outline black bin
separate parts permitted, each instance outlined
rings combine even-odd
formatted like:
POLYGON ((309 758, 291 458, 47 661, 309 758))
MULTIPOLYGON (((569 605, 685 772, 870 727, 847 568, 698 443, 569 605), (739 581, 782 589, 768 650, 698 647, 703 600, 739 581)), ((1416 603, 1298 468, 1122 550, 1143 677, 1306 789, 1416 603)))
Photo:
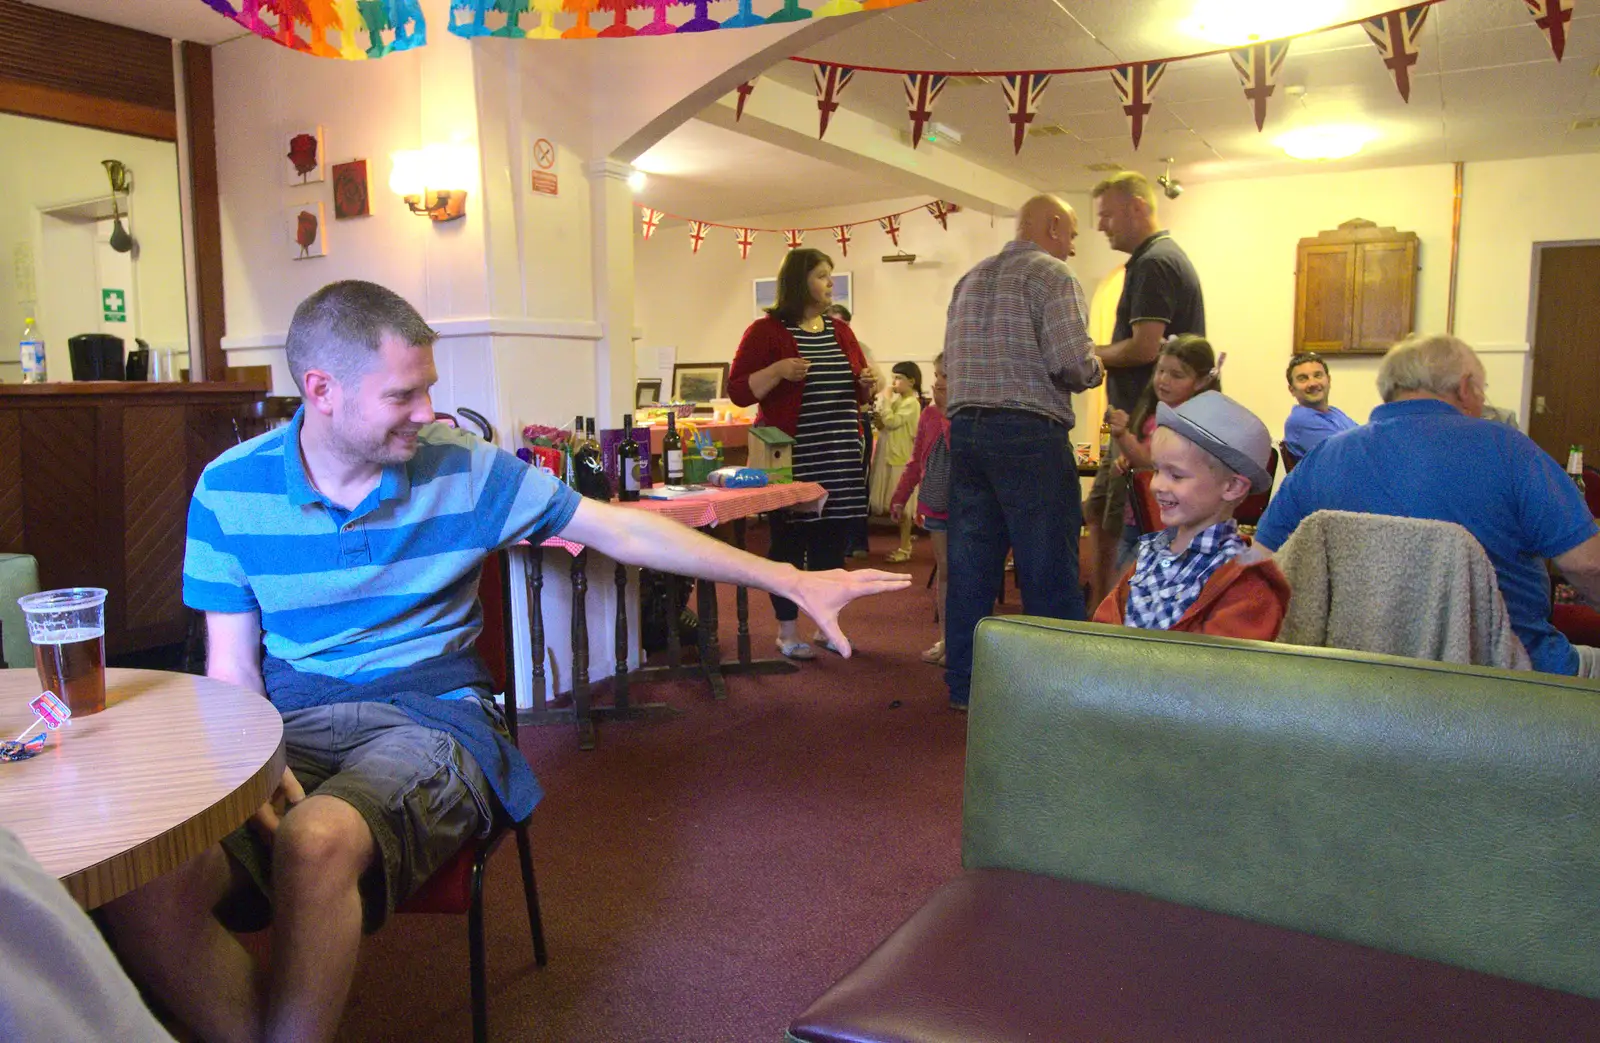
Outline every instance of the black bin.
POLYGON ((124 361, 124 342, 122 338, 107 334, 82 334, 68 338, 72 378, 79 381, 109 380, 120 381, 125 378, 124 361))

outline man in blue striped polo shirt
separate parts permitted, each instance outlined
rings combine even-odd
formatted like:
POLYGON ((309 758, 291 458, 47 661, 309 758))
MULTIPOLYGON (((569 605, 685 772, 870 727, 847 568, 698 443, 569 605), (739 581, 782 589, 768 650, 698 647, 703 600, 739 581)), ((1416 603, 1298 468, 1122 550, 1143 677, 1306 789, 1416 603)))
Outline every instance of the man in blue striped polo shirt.
POLYGON ((208 465, 190 504, 184 601, 207 615, 208 675, 264 693, 282 713, 289 766, 274 800, 222 845, 106 908, 118 946, 130 969, 206 1040, 331 1040, 350 986, 361 932, 372 929, 470 838, 488 832, 497 802, 514 821, 530 814, 541 793, 527 763, 505 736, 475 644, 483 620, 475 592, 484 558, 496 549, 561 533, 619 561, 764 589, 792 599, 848 654, 837 612, 855 597, 905 588, 910 577, 883 572, 804 572, 742 552, 650 513, 618 509, 589 500, 506 452, 433 422, 434 333, 404 299, 370 282, 331 283, 300 304, 290 325, 285 353, 305 403, 288 426, 242 444, 208 465), (274 960, 264 993, 249 957, 213 913, 214 908, 236 926, 274 919, 274 960))

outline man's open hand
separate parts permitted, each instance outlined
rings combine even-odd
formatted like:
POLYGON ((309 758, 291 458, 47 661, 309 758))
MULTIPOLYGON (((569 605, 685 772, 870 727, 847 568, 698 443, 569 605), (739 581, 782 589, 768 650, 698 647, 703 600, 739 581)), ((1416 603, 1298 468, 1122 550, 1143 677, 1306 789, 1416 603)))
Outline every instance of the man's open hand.
POLYGON ((305 798, 305 792, 290 768, 286 767, 282 779, 267 803, 258 810, 251 820, 252 826, 270 842, 275 835, 283 816, 290 809, 305 798))
POLYGON ((849 570, 838 569, 822 572, 799 572, 791 591, 783 592, 805 612, 831 641, 843 656, 850 657, 852 648, 838 626, 838 614, 845 605, 859 597, 893 592, 905 589, 910 585, 912 577, 908 574, 873 570, 849 570))

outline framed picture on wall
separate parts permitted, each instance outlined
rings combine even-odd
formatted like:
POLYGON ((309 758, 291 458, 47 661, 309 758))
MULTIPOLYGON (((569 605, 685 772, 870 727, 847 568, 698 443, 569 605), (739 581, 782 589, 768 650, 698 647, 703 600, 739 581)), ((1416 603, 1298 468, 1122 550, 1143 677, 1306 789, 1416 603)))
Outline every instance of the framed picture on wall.
POLYGON ((640 408, 659 404, 662 382, 658 377, 649 379, 640 379, 636 381, 636 398, 635 407, 640 408))
POLYGON ((724 397, 729 366, 727 362, 714 363, 678 363, 674 365, 672 385, 672 401, 701 403, 724 397))
MULTIPOLYGON (((776 303, 777 282, 776 278, 763 278, 753 280, 754 317, 759 318, 776 303)), ((833 275, 834 284, 833 295, 833 303, 842 305, 853 314, 855 309, 852 290, 851 273, 835 271, 833 275)))

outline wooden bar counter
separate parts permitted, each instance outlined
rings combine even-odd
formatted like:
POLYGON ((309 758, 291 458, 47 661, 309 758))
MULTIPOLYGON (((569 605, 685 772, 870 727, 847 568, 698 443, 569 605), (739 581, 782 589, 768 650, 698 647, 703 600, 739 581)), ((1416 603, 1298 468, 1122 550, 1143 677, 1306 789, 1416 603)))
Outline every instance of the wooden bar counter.
POLYGON ((76 586, 106 587, 107 653, 115 655, 183 641, 188 620, 180 597, 188 499, 205 465, 236 441, 234 417, 268 391, 259 383, 82 382, 0 385, 0 552, 22 552, 37 558, 41 589, 76 586))

